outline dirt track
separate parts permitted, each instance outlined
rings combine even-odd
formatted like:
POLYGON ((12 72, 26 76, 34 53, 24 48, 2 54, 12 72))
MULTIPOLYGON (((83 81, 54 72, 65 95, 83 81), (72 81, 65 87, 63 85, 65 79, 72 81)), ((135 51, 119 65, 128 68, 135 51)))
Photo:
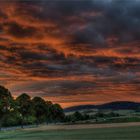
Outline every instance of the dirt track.
POLYGON ((140 126, 140 122, 135 122, 131 123, 118 123, 104 124, 83 124, 69 125, 43 125, 39 127, 35 128, 24 129, 27 130, 39 130, 37 129, 42 130, 64 130, 77 129, 81 129, 96 128, 105 128, 120 127, 135 126, 140 126))

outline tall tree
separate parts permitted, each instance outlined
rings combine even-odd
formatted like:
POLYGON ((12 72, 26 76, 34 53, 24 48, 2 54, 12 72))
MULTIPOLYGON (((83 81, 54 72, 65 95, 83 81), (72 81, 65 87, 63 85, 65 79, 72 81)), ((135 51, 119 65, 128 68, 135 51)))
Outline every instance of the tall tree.
POLYGON ((33 107, 35 112, 35 116, 37 120, 36 121, 37 124, 43 122, 47 121, 46 120, 46 116, 47 106, 45 100, 40 97, 35 97, 32 99, 33 107))
POLYGON ((25 93, 22 94, 16 98, 17 107, 19 112, 20 112, 21 118, 21 124, 23 128, 23 124, 24 124, 28 123, 27 118, 31 116, 30 115, 34 114, 33 113, 33 110, 32 106, 31 97, 25 93))
POLYGON ((2 86, 0 86, 0 130, 2 125, 2 120, 3 120, 5 115, 11 111, 13 108, 14 110, 14 101, 12 97, 10 92, 9 91, 9 90, 2 86))
POLYGON ((53 111, 53 103, 50 101, 46 101, 46 109, 47 107, 46 112, 46 121, 47 125, 48 123, 53 121, 53 114, 54 116, 53 111))
POLYGON ((64 120, 65 115, 62 108, 59 104, 53 104, 52 109, 53 119, 55 122, 59 122, 64 120))

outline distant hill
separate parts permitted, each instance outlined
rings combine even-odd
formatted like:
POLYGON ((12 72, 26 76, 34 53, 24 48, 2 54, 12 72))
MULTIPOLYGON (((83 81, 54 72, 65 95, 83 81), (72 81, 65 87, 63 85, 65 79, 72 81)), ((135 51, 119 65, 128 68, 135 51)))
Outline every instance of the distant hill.
POLYGON ((64 112, 70 112, 75 111, 86 110, 91 109, 95 109, 97 107, 94 105, 81 105, 77 106, 74 106, 67 108, 64 109, 64 112))
POLYGON ((64 109, 65 112, 70 112, 83 110, 98 109, 104 109, 119 110, 128 109, 133 110, 138 109, 136 108, 140 107, 140 103, 135 102, 123 101, 118 101, 116 102, 112 102, 100 105, 86 105, 74 106, 67 108, 64 109))

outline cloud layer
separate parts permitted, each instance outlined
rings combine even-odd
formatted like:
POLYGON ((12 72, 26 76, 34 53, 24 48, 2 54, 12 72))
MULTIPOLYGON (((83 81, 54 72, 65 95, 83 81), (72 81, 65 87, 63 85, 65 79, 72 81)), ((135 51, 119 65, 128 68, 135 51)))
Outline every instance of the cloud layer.
POLYGON ((13 93, 16 96, 23 92, 27 92, 33 96, 39 95, 42 96, 48 100, 52 100, 55 102, 61 103, 64 107, 73 105, 84 104, 101 103, 118 100, 123 100, 140 101, 140 27, 140 0, 93 0, 69 1, 55 0, 57 1, 46 1, 42 0, 38 1, 31 1, 25 0, 21 1, 17 0, 11 1, 7 0, 0 2, 0 84, 7 86, 13 93))

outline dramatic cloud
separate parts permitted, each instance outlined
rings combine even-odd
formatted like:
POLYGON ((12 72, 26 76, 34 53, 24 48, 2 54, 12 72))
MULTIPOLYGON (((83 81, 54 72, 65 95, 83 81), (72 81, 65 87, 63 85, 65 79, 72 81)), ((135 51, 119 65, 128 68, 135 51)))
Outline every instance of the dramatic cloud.
POLYGON ((23 92, 28 92, 31 96, 35 96, 39 95, 43 97, 47 100, 52 100, 55 102, 61 103, 64 107, 71 105, 101 103, 118 100, 123 100, 140 101, 140 27, 140 0, 90 0, 68 1, 61 0, 51 1, 39 0, 30 1, 26 0, 0 1, 0 84, 7 86, 11 91, 16 96, 23 92))

